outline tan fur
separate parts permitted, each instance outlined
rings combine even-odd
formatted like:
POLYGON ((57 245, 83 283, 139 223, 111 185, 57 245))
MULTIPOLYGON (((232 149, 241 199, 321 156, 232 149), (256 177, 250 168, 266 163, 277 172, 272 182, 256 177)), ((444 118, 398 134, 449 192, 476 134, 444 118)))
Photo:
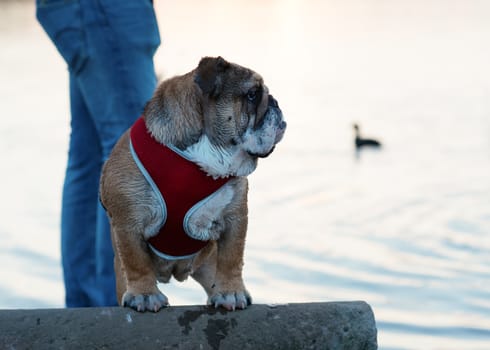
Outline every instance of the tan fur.
MULTIPOLYGON (((148 310, 157 311, 168 303, 166 298, 157 288, 156 281, 167 282, 172 276, 180 282, 191 276, 202 285, 208 296, 208 303, 230 309, 245 308, 251 299, 242 279, 243 256, 248 217, 247 201, 248 183, 246 176, 235 176, 226 185, 234 192, 230 202, 218 203, 225 206, 221 214, 222 230, 209 236, 215 238, 193 258, 174 261, 167 261, 155 255, 148 247, 145 239, 157 233, 163 222, 162 215, 156 196, 133 160, 129 148, 129 130, 121 138, 114 148, 103 169, 100 190, 101 200, 109 215, 114 250, 118 300, 121 304, 143 311, 148 310)), ((170 79, 161 84, 145 110, 144 116, 148 127, 155 139, 164 144, 172 145, 182 150, 189 149, 205 136, 216 148, 229 150, 232 155, 233 165, 229 174, 211 174, 216 176, 240 175, 234 167, 246 169, 246 174, 254 170, 257 163, 257 156, 250 155, 232 140, 240 140, 247 131, 253 135, 253 123, 257 124, 264 116, 268 109, 268 91, 259 75, 245 68, 227 62, 220 58, 204 58, 196 70, 185 75, 170 79), (261 86, 262 100, 251 113, 251 105, 239 97, 255 86, 261 86)), ((205 168, 205 159, 195 163, 205 168)), ((283 130, 279 130, 276 139, 280 140, 283 130)))

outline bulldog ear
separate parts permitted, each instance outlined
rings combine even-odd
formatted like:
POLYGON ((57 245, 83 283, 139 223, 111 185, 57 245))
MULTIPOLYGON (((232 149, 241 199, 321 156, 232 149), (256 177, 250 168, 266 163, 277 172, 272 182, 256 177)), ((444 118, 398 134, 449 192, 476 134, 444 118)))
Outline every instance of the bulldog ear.
POLYGON ((225 60, 220 56, 215 58, 213 57, 205 57, 201 59, 197 68, 194 80, 201 89, 203 93, 208 94, 215 96, 219 95, 222 85, 222 80, 220 75, 228 69, 231 64, 225 60))

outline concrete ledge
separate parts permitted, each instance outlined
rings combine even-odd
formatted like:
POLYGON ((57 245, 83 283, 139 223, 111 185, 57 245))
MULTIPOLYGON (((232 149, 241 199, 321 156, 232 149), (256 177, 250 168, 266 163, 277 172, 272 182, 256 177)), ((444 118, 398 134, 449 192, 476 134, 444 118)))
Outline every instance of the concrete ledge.
POLYGON ((44 309, 28 310, 0 310, 0 349, 151 349, 299 349, 331 349, 368 350, 377 349, 377 332, 373 313, 369 305, 364 302, 332 302, 273 305, 253 305, 242 311, 228 312, 203 306, 190 306, 170 307, 157 313, 139 313, 127 308, 44 309))

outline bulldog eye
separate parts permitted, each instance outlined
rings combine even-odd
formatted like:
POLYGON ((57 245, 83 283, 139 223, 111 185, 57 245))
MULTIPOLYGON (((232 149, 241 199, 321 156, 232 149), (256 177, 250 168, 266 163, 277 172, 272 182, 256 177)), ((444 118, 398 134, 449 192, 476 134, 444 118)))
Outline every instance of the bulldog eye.
POLYGON ((257 98, 257 90, 255 89, 253 89, 248 91, 246 96, 249 101, 254 103, 257 98))

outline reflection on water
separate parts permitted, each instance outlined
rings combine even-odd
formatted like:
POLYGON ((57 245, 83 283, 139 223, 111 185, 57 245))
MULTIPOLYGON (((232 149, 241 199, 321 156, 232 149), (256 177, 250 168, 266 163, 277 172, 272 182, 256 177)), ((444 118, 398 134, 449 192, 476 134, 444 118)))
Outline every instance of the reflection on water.
MULTIPOLYGON (((163 41, 156 61, 159 73, 166 77, 191 70, 202 55, 218 55, 254 68, 263 75, 272 93, 278 98, 289 125, 285 139, 250 178, 250 223, 246 254, 245 278, 256 303, 366 299, 376 312, 380 349, 489 349, 490 339, 490 110, 488 95, 490 88, 490 46, 482 44, 490 41, 490 4, 479 1, 309 1, 180 1, 156 1, 163 41), (352 128, 353 122, 359 122, 365 134, 380 137, 384 146, 380 151, 364 150, 355 158, 352 128)), ((3 297, 0 307, 38 307, 61 306, 63 293, 59 263, 58 213, 68 134, 67 74, 57 54, 35 21, 31 2, 0 2, 0 99, 4 114, 0 126, 2 172, 0 208, 5 218, 0 222, 1 263, 9 268, 0 270, 0 287, 3 297)), ((194 282, 163 287, 173 304, 204 303, 204 294, 194 282)))

